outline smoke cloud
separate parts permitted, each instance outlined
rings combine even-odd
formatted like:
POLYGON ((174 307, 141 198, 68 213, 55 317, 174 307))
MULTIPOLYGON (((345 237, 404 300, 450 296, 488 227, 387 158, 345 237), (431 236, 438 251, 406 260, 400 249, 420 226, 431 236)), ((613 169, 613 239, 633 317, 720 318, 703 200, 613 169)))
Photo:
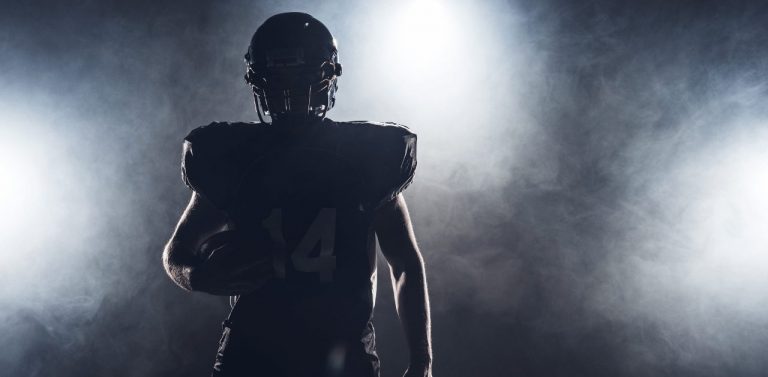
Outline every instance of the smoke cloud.
MULTIPOLYGON (((190 194, 179 179, 181 140, 189 130, 216 120, 255 120, 251 96, 243 81, 243 54, 256 27, 273 13, 304 10, 327 24, 338 40, 344 73, 331 119, 393 121, 407 125, 419 135, 419 169, 406 195, 427 267, 432 296, 436 376, 761 376, 768 370, 764 352, 768 345, 768 198, 768 29, 768 8, 755 3, 687 2, 446 1, 312 2, 294 0, 253 2, 31 2, 7 4, 0 16, 0 245, 0 369, 13 376, 207 376, 228 304, 225 299, 180 291, 163 273, 159 255, 190 194)), ((382 261, 376 323, 384 376, 399 376, 408 360, 382 261)))

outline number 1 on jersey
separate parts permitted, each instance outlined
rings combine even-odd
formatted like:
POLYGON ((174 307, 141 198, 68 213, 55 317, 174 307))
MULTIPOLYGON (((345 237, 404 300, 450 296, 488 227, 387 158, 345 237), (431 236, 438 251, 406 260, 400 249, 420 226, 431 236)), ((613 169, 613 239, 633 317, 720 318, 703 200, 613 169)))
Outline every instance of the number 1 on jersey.
MULTIPOLYGON (((333 272, 336 266, 336 259, 334 255, 336 222, 336 208, 322 208, 297 244, 295 249, 290 254, 291 261, 296 271, 307 272, 317 272, 321 281, 330 282, 333 278, 333 272), (318 242, 320 246, 320 253, 316 256, 310 256, 318 242)), ((273 265, 277 278, 286 278, 286 255, 288 255, 287 245, 282 228, 282 210, 278 208, 273 210, 267 218, 262 222, 268 231, 274 244, 273 265)))

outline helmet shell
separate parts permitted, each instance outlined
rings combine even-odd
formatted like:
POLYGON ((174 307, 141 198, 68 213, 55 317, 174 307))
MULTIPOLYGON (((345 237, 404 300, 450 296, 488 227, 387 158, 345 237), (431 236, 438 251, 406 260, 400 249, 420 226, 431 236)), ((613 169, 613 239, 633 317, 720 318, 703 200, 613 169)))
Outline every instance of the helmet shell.
POLYGON ((266 20, 253 35, 245 58, 247 69, 245 79, 253 88, 259 111, 259 106, 274 119, 286 115, 305 115, 321 117, 335 104, 335 94, 337 87, 337 79, 341 74, 336 41, 326 26, 309 14, 297 12, 290 12, 275 15, 266 20))

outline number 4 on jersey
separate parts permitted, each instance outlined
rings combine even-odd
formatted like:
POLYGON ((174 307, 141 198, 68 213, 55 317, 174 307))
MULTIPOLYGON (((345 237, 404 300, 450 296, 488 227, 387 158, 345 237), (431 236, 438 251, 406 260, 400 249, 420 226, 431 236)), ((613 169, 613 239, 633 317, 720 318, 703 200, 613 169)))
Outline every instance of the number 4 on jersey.
POLYGON ((317 272, 321 281, 330 282, 333 277, 333 272, 336 266, 336 258, 334 254, 336 219, 336 208, 322 208, 292 252, 288 253, 285 239, 282 228, 282 210, 278 208, 273 210, 263 222, 274 244, 274 265, 276 277, 285 278, 285 271, 286 255, 290 255, 291 261, 296 271, 312 273, 317 272), (316 256, 310 256, 318 242, 320 246, 320 253, 316 256))

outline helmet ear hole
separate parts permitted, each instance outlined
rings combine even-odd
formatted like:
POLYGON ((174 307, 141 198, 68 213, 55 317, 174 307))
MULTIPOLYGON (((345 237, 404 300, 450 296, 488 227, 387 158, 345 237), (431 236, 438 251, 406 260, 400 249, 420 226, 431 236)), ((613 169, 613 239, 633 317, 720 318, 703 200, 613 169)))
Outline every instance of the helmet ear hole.
POLYGON ((334 74, 337 76, 341 76, 342 74, 342 67, 341 63, 336 63, 335 65, 334 74))

